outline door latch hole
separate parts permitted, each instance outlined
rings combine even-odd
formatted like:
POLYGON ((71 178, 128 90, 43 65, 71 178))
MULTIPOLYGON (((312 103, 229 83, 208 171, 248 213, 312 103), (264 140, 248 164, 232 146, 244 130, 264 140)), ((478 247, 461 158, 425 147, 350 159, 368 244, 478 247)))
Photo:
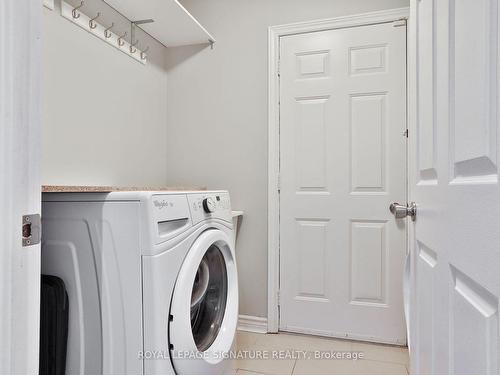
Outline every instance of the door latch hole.
POLYGON ((22 230, 22 234, 24 238, 28 238, 31 237, 32 232, 31 223, 27 223, 23 225, 22 230))

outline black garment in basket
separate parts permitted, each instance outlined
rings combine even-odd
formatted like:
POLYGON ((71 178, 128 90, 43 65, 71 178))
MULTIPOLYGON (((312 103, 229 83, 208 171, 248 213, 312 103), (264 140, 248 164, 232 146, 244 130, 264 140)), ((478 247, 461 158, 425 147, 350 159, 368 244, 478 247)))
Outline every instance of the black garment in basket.
POLYGON ((67 292, 63 280, 54 276, 42 275, 41 288, 40 335, 40 350, 39 375, 65 375, 68 331, 68 321, 69 305, 67 292))

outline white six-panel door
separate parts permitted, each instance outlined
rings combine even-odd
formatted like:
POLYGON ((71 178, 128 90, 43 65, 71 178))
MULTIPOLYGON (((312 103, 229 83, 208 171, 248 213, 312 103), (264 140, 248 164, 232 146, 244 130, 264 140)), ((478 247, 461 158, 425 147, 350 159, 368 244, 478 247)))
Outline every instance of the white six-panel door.
POLYGON ((280 45, 280 330, 403 344, 406 342, 402 289, 403 266, 406 253, 406 220, 396 220, 389 212, 388 207, 392 201, 406 202, 406 39, 406 28, 403 23, 388 23, 281 37, 280 45))
POLYGON ((411 142, 411 197, 418 205, 417 220, 413 227, 411 309, 411 351, 413 375, 440 375, 449 374, 474 375, 499 374, 499 331, 498 316, 500 289, 500 188, 498 182, 498 151, 500 146, 498 135, 498 78, 499 12, 497 0, 412 0, 412 38, 415 47, 411 51, 416 73, 412 82, 417 94, 412 101, 411 142))

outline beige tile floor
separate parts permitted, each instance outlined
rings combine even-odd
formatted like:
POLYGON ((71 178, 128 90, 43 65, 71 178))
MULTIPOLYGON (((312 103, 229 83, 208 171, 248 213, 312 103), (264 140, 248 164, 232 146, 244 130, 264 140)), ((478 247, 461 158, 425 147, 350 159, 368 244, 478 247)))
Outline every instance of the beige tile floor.
POLYGON ((247 358, 234 360, 231 374, 242 375, 256 375, 260 374, 269 375, 409 375, 409 358, 407 349, 405 348, 343 340, 323 338, 303 335, 287 334, 260 334, 238 331, 235 348, 240 351, 247 351, 251 353, 261 352, 274 353, 278 350, 299 351, 307 352, 307 356, 313 358, 260 359, 251 359, 247 358), (320 352, 326 353, 337 352, 359 352, 364 354, 364 358, 356 360, 342 359, 314 359, 315 354, 320 352))

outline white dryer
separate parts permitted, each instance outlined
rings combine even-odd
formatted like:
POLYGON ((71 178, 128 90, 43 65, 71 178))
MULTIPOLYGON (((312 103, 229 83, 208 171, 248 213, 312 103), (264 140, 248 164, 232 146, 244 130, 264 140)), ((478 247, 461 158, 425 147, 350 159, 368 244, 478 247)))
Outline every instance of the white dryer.
POLYGON ((56 193, 43 194, 42 273, 60 277, 65 282, 69 299, 69 330, 68 335, 67 374, 76 375, 120 374, 125 375, 198 375, 223 374, 230 363, 226 359, 234 340, 238 315, 238 288, 231 209, 229 194, 224 191, 207 192, 168 192, 56 193))

